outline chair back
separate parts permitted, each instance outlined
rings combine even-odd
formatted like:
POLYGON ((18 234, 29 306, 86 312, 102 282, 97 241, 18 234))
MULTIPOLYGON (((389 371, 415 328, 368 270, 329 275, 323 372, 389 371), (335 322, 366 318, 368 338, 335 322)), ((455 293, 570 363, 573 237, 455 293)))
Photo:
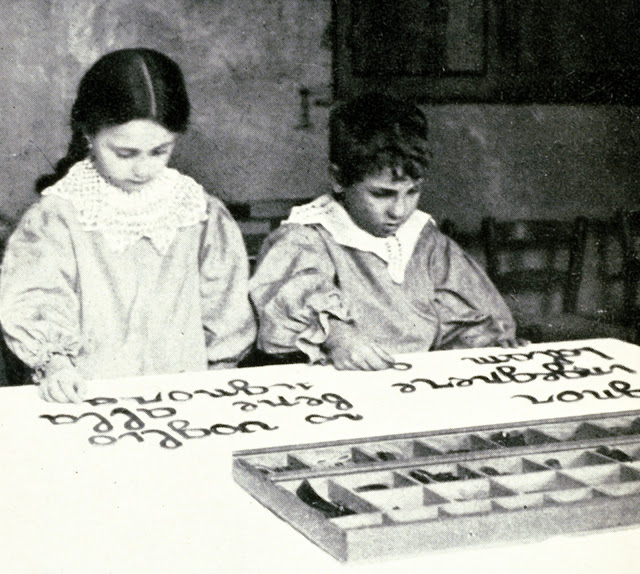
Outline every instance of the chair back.
POLYGON ((636 329, 636 342, 640 342, 640 296, 639 292, 640 280, 640 210, 621 210, 616 214, 615 221, 616 227, 619 231, 623 260, 623 315, 626 321, 636 329))
POLYGON ((587 220, 581 216, 572 222, 553 220, 531 220, 497 221, 492 217, 483 218, 481 235, 483 240, 488 275, 505 298, 512 299, 524 294, 537 294, 543 298, 544 313, 552 311, 553 299, 560 297, 559 311, 572 314, 577 310, 578 292, 581 284, 586 242, 587 220))

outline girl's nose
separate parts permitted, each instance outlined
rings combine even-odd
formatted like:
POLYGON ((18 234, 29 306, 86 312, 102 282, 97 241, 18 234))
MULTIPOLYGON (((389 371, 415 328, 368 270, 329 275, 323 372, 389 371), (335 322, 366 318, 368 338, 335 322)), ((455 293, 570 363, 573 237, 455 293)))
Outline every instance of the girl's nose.
POLYGON ((133 167, 133 173, 134 177, 138 180, 145 180, 149 178, 152 170, 151 161, 147 158, 140 158, 135 163, 133 167))

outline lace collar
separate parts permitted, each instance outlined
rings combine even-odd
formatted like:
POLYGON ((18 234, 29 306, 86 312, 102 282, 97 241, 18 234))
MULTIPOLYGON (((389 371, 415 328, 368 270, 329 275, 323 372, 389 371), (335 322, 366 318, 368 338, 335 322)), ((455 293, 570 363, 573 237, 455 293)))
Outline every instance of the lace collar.
POLYGON ((284 223, 315 224, 321 225, 331 234, 335 241, 341 245, 373 253, 382 259, 387 264, 387 268, 392 280, 397 283, 403 283, 406 267, 412 255, 421 232, 425 225, 433 220, 429 214, 416 210, 394 235, 384 238, 373 236, 356 225, 342 205, 328 194, 326 194, 305 205, 293 208, 289 217, 284 223))
POLYGON ((128 193, 106 181, 98 172, 88 158, 72 166, 67 175, 51 187, 43 191, 43 195, 58 196, 71 202, 75 209, 81 226, 86 231, 97 231, 103 235, 110 249, 116 252, 122 252, 142 238, 148 238, 159 253, 165 255, 179 228, 194 225, 207 219, 205 193, 202 187, 192 179, 171 168, 165 168, 159 176, 136 193, 128 193))

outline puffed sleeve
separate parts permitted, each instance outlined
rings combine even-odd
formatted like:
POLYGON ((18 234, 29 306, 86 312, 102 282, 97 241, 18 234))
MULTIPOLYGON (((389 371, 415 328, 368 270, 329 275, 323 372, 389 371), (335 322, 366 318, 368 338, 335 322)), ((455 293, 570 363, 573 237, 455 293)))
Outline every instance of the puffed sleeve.
POLYGON ((79 300, 77 292, 77 268, 71 234, 62 212, 55 209, 56 202, 45 198, 29 209, 8 241, 0 274, 0 321, 7 345, 24 363, 37 370, 45 366, 54 354, 65 355, 73 359, 80 350, 79 300))
POLYGON ((438 315, 440 328, 434 349, 448 349, 492 346, 502 341, 515 340, 515 324, 510 311, 503 299, 482 268, 452 240, 435 229, 435 248, 431 254, 430 269, 435 285, 435 308, 438 315))
POLYGON ((224 206, 214 198, 209 198, 208 203, 209 216, 202 233, 199 258, 201 308, 209 368, 221 368, 234 366, 244 357, 255 341, 256 333, 255 317, 248 296, 248 260, 242 236, 237 224, 224 206))
POLYGON ((348 303, 344 301, 337 284, 336 271, 325 244, 318 232, 313 227, 296 224, 285 224, 271 234, 263 246, 255 273, 250 282, 250 294, 259 319, 258 347, 269 354, 286 353, 302 350, 312 362, 326 362, 326 355, 321 348, 329 333, 329 319, 334 318, 347 322, 351 321, 348 303))

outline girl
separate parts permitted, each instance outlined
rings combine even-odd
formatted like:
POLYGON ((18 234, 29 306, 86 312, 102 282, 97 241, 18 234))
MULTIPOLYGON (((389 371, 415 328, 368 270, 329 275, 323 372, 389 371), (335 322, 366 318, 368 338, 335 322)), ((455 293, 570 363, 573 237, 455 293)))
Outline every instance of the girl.
POLYGON ((72 139, 66 156, 56 165, 56 173, 37 182, 44 197, 28 210, 9 241, 0 276, 0 323, 10 349, 34 371, 34 377, 45 400, 78 402, 84 397, 84 379, 105 378, 197 370, 235 365, 250 348, 255 337, 255 322, 247 295, 248 265, 241 233, 221 201, 209 196, 197 182, 167 166, 178 135, 187 129, 190 106, 181 70, 171 59, 154 50, 138 48, 115 51, 101 58, 82 78, 71 114, 72 139))
POLYGON ((430 215, 417 210, 423 175, 427 166, 427 122, 419 108, 386 96, 369 93, 334 109, 330 117, 330 154, 333 195, 325 195, 304 206, 293 209, 287 221, 269 237, 262 248, 257 270, 250 283, 251 296, 259 316, 258 348, 274 355, 303 351, 312 362, 331 362, 339 369, 382 369, 394 364, 393 353, 494 345, 516 346, 515 327, 510 311, 483 271, 455 243, 439 231, 430 215))

